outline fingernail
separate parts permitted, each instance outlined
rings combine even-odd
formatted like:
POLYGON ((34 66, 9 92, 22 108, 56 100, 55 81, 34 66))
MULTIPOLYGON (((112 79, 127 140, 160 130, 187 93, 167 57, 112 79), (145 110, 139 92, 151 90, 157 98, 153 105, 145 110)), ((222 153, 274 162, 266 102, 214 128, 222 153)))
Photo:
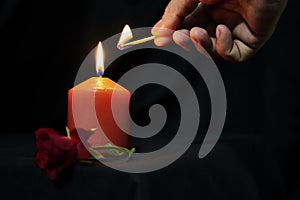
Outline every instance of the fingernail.
POLYGON ((157 46, 162 46, 166 45, 172 41, 173 40, 169 37, 158 37, 160 38, 156 38, 155 41, 154 41, 157 46))
POLYGON ((156 35, 160 32, 158 31, 162 28, 160 28, 162 23, 162 20, 161 20, 157 22, 151 30, 151 33, 154 35, 156 35))
POLYGON ((175 31, 173 35, 173 37, 180 41, 186 41, 190 39, 189 36, 184 33, 180 31, 175 31))
POLYGON ((158 21, 154 26, 156 28, 157 28, 161 27, 162 23, 162 19, 158 21))
POLYGON ((217 27, 216 32, 217 39, 218 38, 220 38, 221 34, 221 32, 217 27))
POLYGON ((184 49, 188 51, 190 51, 192 48, 192 42, 188 34, 190 34, 182 31, 177 31, 173 34, 173 38, 175 42, 175 43, 182 47, 184 49))
POLYGON ((157 37, 170 37, 173 33, 174 31, 169 29, 163 28, 153 27, 151 31, 152 35, 153 35, 157 37))

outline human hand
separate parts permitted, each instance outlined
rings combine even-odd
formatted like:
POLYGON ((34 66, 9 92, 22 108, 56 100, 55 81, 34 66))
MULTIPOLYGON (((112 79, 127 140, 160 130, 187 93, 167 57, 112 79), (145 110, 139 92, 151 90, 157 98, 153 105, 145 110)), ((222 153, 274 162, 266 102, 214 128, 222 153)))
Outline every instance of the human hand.
POLYGON ((287 4, 287 0, 171 0, 167 7, 161 20, 152 28, 152 33, 155 37, 155 44, 159 46, 167 45, 173 36, 173 41, 184 48, 191 42, 202 54, 200 45, 214 58, 221 58, 233 62, 242 62, 252 57, 264 44, 272 35, 283 11, 287 4))

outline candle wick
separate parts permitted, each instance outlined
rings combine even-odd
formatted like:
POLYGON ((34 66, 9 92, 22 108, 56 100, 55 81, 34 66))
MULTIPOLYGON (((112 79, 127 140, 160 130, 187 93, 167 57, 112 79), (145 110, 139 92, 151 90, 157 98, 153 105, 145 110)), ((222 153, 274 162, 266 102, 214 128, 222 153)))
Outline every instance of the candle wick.
POLYGON ((104 76, 104 70, 103 72, 101 71, 97 71, 97 76, 100 77, 104 76))

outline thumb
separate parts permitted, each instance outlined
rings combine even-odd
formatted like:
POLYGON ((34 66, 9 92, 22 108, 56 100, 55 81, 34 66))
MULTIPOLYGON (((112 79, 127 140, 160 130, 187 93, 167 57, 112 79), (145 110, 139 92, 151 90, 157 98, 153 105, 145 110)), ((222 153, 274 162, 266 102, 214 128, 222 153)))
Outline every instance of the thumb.
POLYGON ((218 3, 222 1, 223 0, 200 0, 201 3, 209 5, 213 5, 218 3))
POLYGON ((199 2, 199 0, 172 0, 168 5, 166 8, 166 9, 162 18, 162 28, 167 28, 175 30, 179 28, 182 24, 186 16, 188 16, 197 6, 199 2))

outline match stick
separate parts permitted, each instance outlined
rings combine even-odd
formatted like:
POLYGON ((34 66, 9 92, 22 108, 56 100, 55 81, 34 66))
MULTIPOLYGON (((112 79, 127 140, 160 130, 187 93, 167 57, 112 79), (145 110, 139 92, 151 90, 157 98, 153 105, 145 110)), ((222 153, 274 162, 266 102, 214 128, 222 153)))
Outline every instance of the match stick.
POLYGON ((122 50, 123 49, 126 47, 132 46, 143 43, 153 40, 155 37, 156 36, 152 36, 148 37, 141 39, 130 42, 124 44, 120 44, 119 43, 118 48, 122 50))

